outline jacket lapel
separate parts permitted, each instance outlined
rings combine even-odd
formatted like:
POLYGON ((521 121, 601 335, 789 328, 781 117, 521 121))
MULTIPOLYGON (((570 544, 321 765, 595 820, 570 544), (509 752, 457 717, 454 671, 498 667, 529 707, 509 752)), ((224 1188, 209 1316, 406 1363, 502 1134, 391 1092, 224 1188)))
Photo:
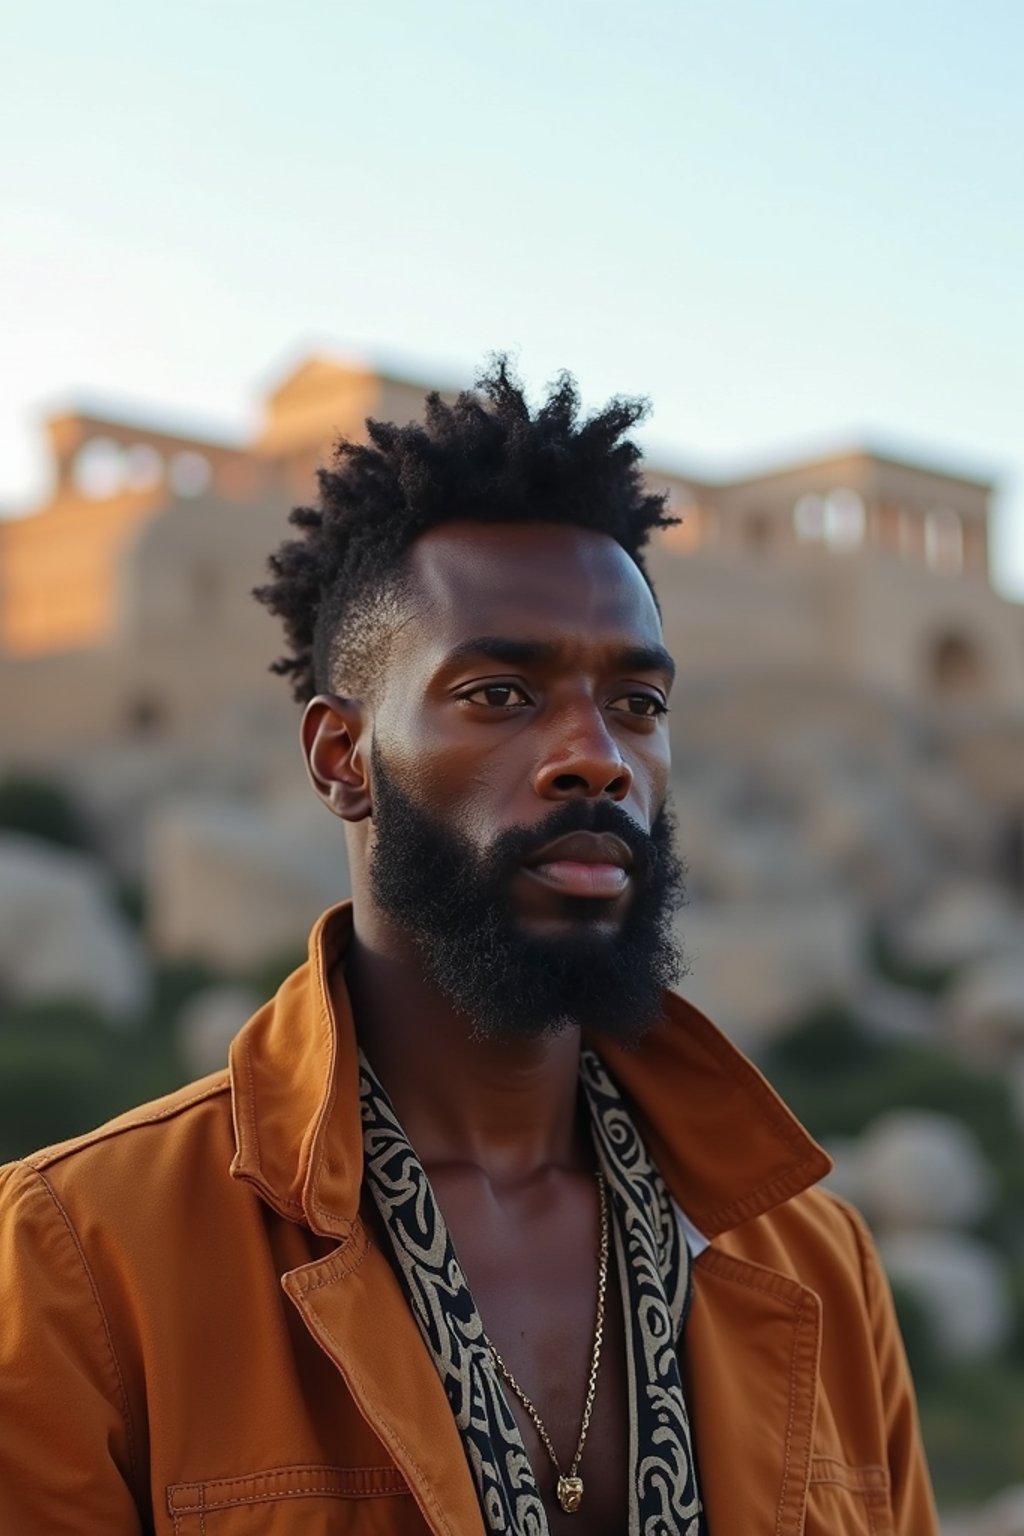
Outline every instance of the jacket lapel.
POLYGON ((389 1263, 371 1241, 361 1221, 355 1221, 350 1237, 327 1258, 285 1274, 281 1282, 311 1333, 341 1373, 360 1412, 394 1459, 431 1530, 438 1536, 484 1536, 479 1506, 458 1431, 440 1380, 389 1263))
POLYGON ((684 1336, 684 1376, 695 1436, 697 1464, 709 1525, 713 1531, 743 1532, 745 1536, 799 1536, 803 1529, 815 1419, 820 1337, 820 1301, 814 1292, 776 1271, 709 1249, 694 1264, 694 1301, 684 1336))
MULTIPOLYGON (((273 1208, 340 1244, 329 1257, 285 1274, 282 1283, 312 1333, 346 1380, 354 1400, 404 1476, 428 1525, 438 1536, 484 1536, 480 1509, 458 1431, 439 1378, 389 1263, 371 1242, 358 1215, 362 1170, 356 1034, 348 1000, 335 968, 345 953, 352 921, 348 906, 327 912, 311 933, 309 961, 247 1025, 232 1047, 231 1066, 237 1149, 231 1173, 255 1186, 273 1208)), ((815 1294, 785 1275, 734 1257, 716 1245, 696 1261, 693 1311, 685 1329, 684 1366, 706 1508, 714 1530, 754 1536, 801 1536, 809 1476, 820 1334, 820 1304, 815 1294)), ((669 994, 664 1017, 638 1051, 592 1042, 637 1112, 639 1129, 675 1200, 706 1236, 714 1239, 805 1189, 827 1172, 831 1164, 758 1073, 698 1010, 669 994)))

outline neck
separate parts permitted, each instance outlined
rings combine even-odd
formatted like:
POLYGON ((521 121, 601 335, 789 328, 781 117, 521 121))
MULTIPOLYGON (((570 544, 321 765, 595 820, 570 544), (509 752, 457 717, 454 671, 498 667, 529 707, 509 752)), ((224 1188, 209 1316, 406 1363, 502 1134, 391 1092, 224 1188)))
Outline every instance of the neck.
POLYGON ((579 1031, 569 1029, 559 1035, 512 1041, 472 1038, 472 1026, 425 976, 418 951, 405 936, 380 920, 360 923, 358 913, 345 973, 360 1043, 391 1100, 408 1139, 425 1167, 456 1163, 478 1166, 494 1184, 515 1185, 553 1166, 588 1170, 593 1162, 578 1111, 579 1031))

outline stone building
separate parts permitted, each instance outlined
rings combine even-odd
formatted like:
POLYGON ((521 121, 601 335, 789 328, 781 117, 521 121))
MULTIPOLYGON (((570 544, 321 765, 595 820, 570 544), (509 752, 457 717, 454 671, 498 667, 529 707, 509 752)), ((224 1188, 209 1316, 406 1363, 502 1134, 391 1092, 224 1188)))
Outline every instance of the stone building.
MULTIPOLYGON (((236 819, 250 806, 255 826, 286 826, 312 868, 321 827, 305 833, 295 739, 296 713, 285 684, 266 670, 281 644, 277 625, 249 595, 286 528, 286 509, 313 494, 313 472, 338 434, 360 437, 367 415, 407 422, 421 414, 425 385, 316 357, 296 368, 270 394, 252 441, 213 441, 124 419, 71 413, 46 423, 54 459, 52 496, 29 516, 0 524, 0 770, 37 771, 66 778, 90 807, 116 863, 135 876, 147 860, 144 832, 165 812, 176 832, 153 835, 148 845, 181 851, 189 842, 181 801, 203 799, 201 825, 210 827, 210 804, 232 805, 234 847, 243 836, 236 819)), ((971 792, 998 808, 1010 848, 1024 818, 1024 608, 995 595, 988 576, 989 485, 862 449, 716 484, 654 466, 648 472, 683 521, 659 539, 651 562, 687 703, 673 714, 681 792, 702 738, 733 764, 759 738, 784 730, 792 743, 840 718, 851 743, 885 741, 895 712, 926 721, 971 792)), ((186 948, 204 922, 194 895, 198 867, 181 856, 193 894, 178 901, 191 919, 168 947, 186 948)), ((258 886, 257 863, 247 865, 246 886, 258 886)))

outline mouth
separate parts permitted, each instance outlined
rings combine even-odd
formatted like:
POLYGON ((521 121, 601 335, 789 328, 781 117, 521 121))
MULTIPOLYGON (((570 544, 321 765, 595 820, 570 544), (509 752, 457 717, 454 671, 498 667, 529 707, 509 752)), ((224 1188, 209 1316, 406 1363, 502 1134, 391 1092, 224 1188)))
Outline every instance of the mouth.
POLYGON ((629 884, 633 858, 631 850, 619 837, 607 833, 577 832, 555 840, 540 849, 526 860, 525 867, 533 878, 562 895, 611 901, 621 895, 629 884))

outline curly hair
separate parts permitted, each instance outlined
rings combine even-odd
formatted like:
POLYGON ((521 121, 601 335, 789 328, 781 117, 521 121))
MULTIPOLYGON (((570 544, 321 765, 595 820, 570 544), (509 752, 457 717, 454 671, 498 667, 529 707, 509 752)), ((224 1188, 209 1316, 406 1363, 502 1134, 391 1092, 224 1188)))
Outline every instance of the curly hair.
POLYGON ((339 440, 330 467, 319 470, 319 505, 294 508, 289 520, 301 531, 268 559, 274 580, 254 590, 254 596, 282 619, 290 652, 272 664, 273 671, 290 678, 295 699, 303 703, 322 688, 367 697, 387 654, 386 628, 396 622, 402 605, 405 556, 416 539, 434 526, 455 521, 498 523, 545 522, 571 524, 607 534, 627 552, 650 585, 642 553, 652 531, 678 521, 665 513, 666 497, 646 491, 638 465, 640 449, 623 435, 645 416, 645 401, 616 397, 599 412, 582 420, 577 384, 569 373, 560 374, 542 405, 532 414, 505 355, 499 355, 470 391, 448 404, 435 392, 427 396, 424 422, 404 426, 368 419, 368 443, 339 440))

